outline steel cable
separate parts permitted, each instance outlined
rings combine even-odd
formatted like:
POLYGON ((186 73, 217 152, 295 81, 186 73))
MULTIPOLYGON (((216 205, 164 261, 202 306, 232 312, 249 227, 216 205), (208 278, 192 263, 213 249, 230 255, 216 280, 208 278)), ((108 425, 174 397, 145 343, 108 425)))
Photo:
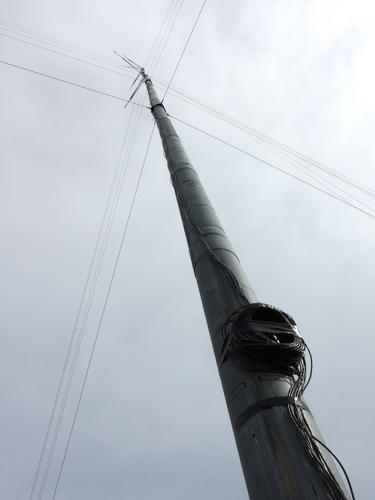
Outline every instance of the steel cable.
MULTIPOLYGON (((215 117, 260 140, 264 143, 270 143, 272 146, 301 161, 301 160, 349 185, 354 188, 370 196, 375 196, 374 190, 343 174, 309 157, 265 134, 216 109, 201 102, 195 98, 175 89, 170 88, 170 93, 179 99, 210 114, 215 117)), ((157 81, 157 86, 166 88, 166 84, 157 81)))
POLYGON ((177 6, 178 6, 172 19, 169 28, 166 32, 166 35, 163 42, 160 45, 159 52, 150 68, 151 73, 153 73, 156 69, 161 58, 163 54, 170 37, 180 13, 184 3, 184 0, 181 0, 177 6))
MULTIPOLYGON (((73 419, 60 468, 54 492, 54 499, 56 494, 65 462, 72 435, 79 409, 86 383, 92 360, 93 355, 102 323, 109 296, 121 251, 124 241, 127 229, 141 178, 147 157, 155 124, 154 124, 142 166, 141 171, 133 198, 120 247, 116 260, 106 297, 98 327, 95 337, 85 375, 73 419)), ((70 389, 71 379, 73 375, 77 357, 75 356, 71 370, 71 374, 63 397, 61 417, 59 414, 59 418, 55 432, 54 440, 52 443, 48 460, 43 488, 48 474, 48 471, 53 454, 56 441, 59 432, 62 416, 70 389)), ((81 332, 83 332, 86 325, 87 315, 86 315, 81 332)), ((89 309, 91 306, 91 300, 93 293, 89 297, 89 309)), ((97 272, 94 278, 94 283, 96 283, 98 274, 97 272)), ((80 347, 80 341, 77 348, 77 355, 78 355, 80 347)))
POLYGON ((54 38, 42 33, 17 25, 0 20, 0 30, 7 31, 22 37, 31 39, 39 42, 45 45, 54 47, 94 61, 100 63, 118 70, 123 70, 123 67, 118 64, 116 64, 107 57, 96 53, 84 47, 81 48, 73 45, 68 42, 54 38))
POLYGON ((201 6, 197 16, 190 32, 181 53, 174 69, 171 76, 165 91, 162 101, 163 102, 173 81, 180 64, 185 53, 192 36, 194 32, 203 10, 206 4, 207 0, 204 0, 201 6))
POLYGON ((170 15, 172 8, 173 4, 177 3, 178 0, 171 0, 164 18, 163 18, 162 22, 159 27, 158 31, 155 38, 147 57, 146 56, 145 65, 148 66, 150 60, 153 55, 154 50, 156 50, 156 47, 159 42, 161 35, 162 31, 165 29, 165 25, 170 15))
POLYGON ((134 104, 132 105, 143 107, 148 109, 148 106, 146 106, 112 94, 79 84, 51 75, 28 68, 24 66, 18 65, 4 60, 0 60, 0 63, 14 68, 20 69, 27 72, 50 79, 63 83, 92 92, 124 102, 134 104))
POLYGON ((132 214, 136 199, 149 151, 155 127, 155 123, 154 121, 146 149, 141 168, 137 181, 130 208, 126 221, 120 245, 117 254, 109 285, 107 291, 98 326, 95 336, 94 342, 91 350, 89 359, 78 401, 74 415, 73 421, 70 430, 67 443, 65 448, 62 462, 59 471, 55 488, 53 495, 53 500, 54 500, 57 492, 68 451, 75 425, 82 398, 92 363, 93 357, 102 325, 114 279, 125 240, 130 220, 132 214))
POLYGON ((32 42, 15 37, 15 36, 3 33, 0 33, 0 36, 17 41, 21 43, 47 51, 51 53, 57 54, 76 61, 81 62, 88 65, 118 74, 122 76, 129 76, 122 71, 118 71, 104 65, 87 60, 80 57, 75 56, 44 46, 41 44, 32 42))
POLYGON ((371 219, 375 219, 375 215, 357 206, 350 202, 319 187, 281 168, 276 165, 261 158, 221 138, 183 120, 174 116, 170 115, 170 117, 187 126, 230 147, 245 155, 254 159, 263 164, 300 182, 337 200, 344 204, 349 206, 371 218, 371 219))
POLYGON ((106 208, 99 234, 101 238, 101 245, 96 257, 96 265, 91 282, 91 286, 88 295, 77 342, 74 350, 65 388, 51 443, 50 449, 42 478, 38 499, 42 498, 43 493, 62 421, 66 406, 83 339, 86 331, 87 322, 91 309, 93 300, 109 239, 120 196, 124 183, 125 176, 127 171, 131 154, 133 147, 136 134, 139 124, 140 114, 140 110, 136 110, 136 117, 132 112, 122 145, 118 164, 108 200, 110 200, 106 208), (134 130, 132 133, 130 126, 133 125, 134 130))

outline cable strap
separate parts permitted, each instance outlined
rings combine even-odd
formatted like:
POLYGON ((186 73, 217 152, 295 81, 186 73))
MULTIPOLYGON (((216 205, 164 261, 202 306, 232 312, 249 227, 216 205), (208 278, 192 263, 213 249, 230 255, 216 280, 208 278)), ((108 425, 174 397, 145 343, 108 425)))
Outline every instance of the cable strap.
POLYGON ((260 400, 255 403, 242 412, 237 419, 234 425, 238 433, 246 422, 260 412, 266 410, 276 407, 293 405, 297 405, 301 407, 306 411, 310 411, 308 407, 304 401, 294 398, 290 396, 281 396, 277 397, 272 397, 260 400))

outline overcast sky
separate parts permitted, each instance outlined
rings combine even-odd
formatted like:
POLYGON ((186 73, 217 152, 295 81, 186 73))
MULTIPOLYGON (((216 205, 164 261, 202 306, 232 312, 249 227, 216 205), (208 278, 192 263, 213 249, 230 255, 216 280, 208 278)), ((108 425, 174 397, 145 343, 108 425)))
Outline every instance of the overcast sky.
MULTIPOLYGON (((58 500, 130 499, 134 500, 247 499, 247 495, 186 244, 158 135, 155 133, 119 263, 57 495, 58 500)), ((0 64, 2 86, 0 124, 1 150, 0 215, 1 247, 0 452, 0 497, 5 500, 22 500, 28 498, 93 249, 131 111, 121 102, 0 64)), ((359 500, 371 500, 374 449, 373 354, 374 346, 374 222, 362 214, 261 165, 255 161, 180 124, 175 125, 233 243, 259 300, 282 308, 294 317, 314 356, 315 373, 305 396, 325 439, 346 466, 359 500)), ((375 8, 372 1, 335 0, 209 0, 172 85, 358 180, 374 189, 375 68, 375 8)), ((115 48, 144 64, 170 0, 44 1, 0 0, 0 18, 102 53, 116 64, 122 62, 112 54, 115 48)), ((51 498, 79 390, 152 123, 149 110, 140 110, 140 123, 71 392, 43 499, 51 498)), ((1 36, 0 59, 128 98, 130 79, 1 36)), ((168 111, 283 167, 293 169, 241 132, 169 95, 165 103, 168 111)), ((189 0, 183 7, 164 54, 152 76, 164 83, 169 79, 202 2, 189 0)))

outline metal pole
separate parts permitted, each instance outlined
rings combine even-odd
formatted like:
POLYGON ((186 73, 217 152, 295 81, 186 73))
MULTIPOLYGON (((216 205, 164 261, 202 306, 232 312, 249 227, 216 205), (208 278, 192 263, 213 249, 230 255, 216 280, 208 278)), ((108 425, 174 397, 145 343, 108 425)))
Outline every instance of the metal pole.
POLYGON ((318 448, 338 490, 327 479, 327 471, 318 464, 291 415, 291 406, 301 412, 313 435, 322 440, 312 415, 302 398, 295 399, 290 393, 296 378, 289 369, 270 357, 264 360, 264 352, 257 358, 250 336, 282 339, 284 334, 287 343, 299 333, 292 317, 273 307, 258 303, 235 253, 172 124, 162 103, 158 98, 151 80, 142 70, 150 101, 151 111, 158 127, 180 211, 192 262, 207 322, 248 491, 252 500, 289 500, 344 499, 349 497, 331 457, 322 445, 318 448))

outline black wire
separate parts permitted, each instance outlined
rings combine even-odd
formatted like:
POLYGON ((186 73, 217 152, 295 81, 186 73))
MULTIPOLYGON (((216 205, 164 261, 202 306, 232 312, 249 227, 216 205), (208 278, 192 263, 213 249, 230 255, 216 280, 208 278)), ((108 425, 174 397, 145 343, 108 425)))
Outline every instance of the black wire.
POLYGON ((69 393, 77 363, 86 327, 102 265, 113 223, 126 172, 128 167, 130 157, 133 147, 137 130, 139 125, 140 111, 138 108, 135 120, 133 139, 131 138, 130 125, 133 123, 131 114, 126 133, 121 147, 121 151, 118 164, 108 199, 108 203, 112 199, 111 205, 107 207, 102 220, 104 227, 104 222, 107 218, 106 226, 103 235, 103 240, 97 257, 97 261, 85 309, 77 343, 75 347, 72 361, 59 412, 48 456, 43 475, 38 498, 40 500, 42 497, 53 455, 66 406, 69 393), (120 168, 122 161, 122 157, 125 147, 127 136, 129 137, 129 142, 127 158, 123 163, 122 172, 120 172, 120 168))
MULTIPOLYGON (((0 60, 0 63, 35 74, 41 76, 58 81, 59 82, 67 84, 86 90, 118 100, 127 103, 131 102, 127 99, 111 94, 89 87, 79 84, 57 77, 41 72, 19 65, 2 60, 0 60)), ((145 107, 143 108, 149 109, 149 107, 135 102, 131 101, 135 106, 145 107)))
MULTIPOLYGON (((114 276, 118 262, 119 254, 115 264, 115 268, 113 273, 103 310, 103 312, 94 343, 93 350, 92 350, 87 370, 75 415, 71 431, 65 451, 64 457, 60 471, 53 498, 55 498, 62 470, 64 464, 72 433, 82 396, 85 384, 87 379, 87 375, 91 365, 91 362, 97 339, 107 303, 114 276)), ((128 101, 122 98, 93 89, 58 78, 54 77, 10 63, 4 61, 0 61, 5 64, 29 71, 36 74, 50 78, 88 90, 117 99, 128 102, 128 101)), ((121 252, 121 249, 128 225, 137 192, 150 145, 155 124, 154 124, 146 152, 139 179, 133 199, 132 206, 131 206, 119 252, 121 252)), ((164 99, 168 91, 186 49, 204 6, 207 0, 205 0, 202 6, 198 16, 181 55, 174 72, 165 92, 163 99, 164 99)), ((46 50, 64 55, 73 59, 80 60, 79 58, 73 57, 67 55, 23 40, 18 39, 14 37, 0 33, 0 36, 3 36, 17 40, 24 43, 42 48, 46 50)), ((322 443, 317 438, 313 438, 328 450, 337 461, 343 470, 348 482, 353 498, 354 499, 353 491, 347 474, 341 463, 331 450, 322 443)), ((179 12, 182 6, 182 2, 174 20, 170 28, 162 49, 155 64, 158 62, 168 40, 170 34, 176 21, 179 12)), ((236 149, 241 151, 240 149, 214 136, 180 120, 183 123, 192 127, 236 149)), ((260 161, 280 170, 276 167, 242 150, 242 152, 251 156, 260 161)), ((90 63, 81 60, 81 61, 94 66, 101 67, 95 64, 90 63)), ((311 372, 308 382, 303 386, 306 388, 311 378, 311 372)), ((312 358, 309 350, 311 361, 312 364, 312 358)), ((316 187, 305 182, 312 187, 316 187)), ((334 198, 339 199, 335 195, 334 198)), ((349 204, 355 208, 359 208, 349 204)), ((107 67, 102 69, 108 69, 107 67)), ((115 71, 113 72, 120 73, 115 71)))
POLYGON ((68 451, 82 398, 86 384, 99 334, 101 329, 109 298, 114 280, 120 257, 124 244, 130 220, 144 170, 150 147, 155 127, 155 121, 152 127, 151 133, 149 138, 141 168, 126 221, 125 226, 112 273, 101 314, 94 341, 90 354, 89 360, 85 374, 73 420, 70 430, 68 440, 65 448, 62 462, 59 471, 53 497, 54 500, 57 492, 68 451))
POLYGON ((285 161, 296 168, 303 171, 308 176, 313 179, 319 184, 335 195, 341 196, 336 192, 338 191, 342 193, 364 207, 373 212, 374 208, 335 184, 325 177, 312 169, 309 163, 305 164, 296 157, 291 156, 293 155, 288 156, 288 152, 284 150, 280 150, 280 148, 273 144, 260 138, 251 132, 243 129, 232 123, 224 119, 223 120, 235 127, 244 132, 257 142, 267 149, 273 152, 285 161), (332 185, 332 188, 328 187, 332 185))
POLYGON ((176 12, 173 20, 170 26, 163 43, 160 47, 160 50, 158 55, 152 66, 151 73, 155 71, 158 64, 167 44, 176 22, 184 3, 184 0, 182 0, 176 12))
POLYGON ((351 495, 353 500, 355 500, 354 490, 353 490, 351 482, 349 476, 346 471, 342 463, 339 459, 334 453, 331 449, 315 436, 312 436, 315 441, 316 441, 325 449, 330 453, 339 465, 345 477, 350 490, 351 495))
POLYGON ((162 102, 163 102, 166 96, 177 71, 189 43, 192 35, 195 29, 207 0, 204 0, 202 4, 197 17, 190 32, 182 51, 176 65, 168 84, 163 97, 162 102))
POLYGON ((148 63, 151 58, 152 54, 153 56, 153 51, 155 50, 159 40, 160 40, 161 34, 165 27, 166 22, 169 17, 172 10, 172 7, 175 2, 176 5, 178 0, 171 0, 166 13, 154 39, 154 41, 145 62, 145 66, 148 66, 148 63))
MULTIPOLYGON (((264 147, 271 150, 282 157, 286 162, 291 163, 291 161, 284 157, 281 152, 295 157, 299 163, 297 167, 303 169, 308 167, 302 167, 300 163, 301 160, 347 183, 354 188, 372 196, 375 194, 371 189, 341 174, 319 162, 316 161, 273 138, 253 128, 243 124, 237 120, 213 108, 202 103, 196 99, 181 92, 175 89, 170 89, 173 94, 180 99, 203 110, 250 135, 254 139, 260 141, 264 147)), ((85 54, 67 46, 68 42, 58 40, 18 25, 14 25, 0 21, 1 29, 12 31, 23 36, 33 38, 43 43, 58 46, 63 49, 106 64, 118 68, 122 68, 109 62, 104 61, 103 57, 87 49, 83 49, 87 52, 91 52, 95 57, 85 54)), ((356 201, 368 209, 373 210, 370 206, 343 190, 326 179, 322 182, 327 183, 356 201)), ((173 0, 172 1, 164 21, 169 16, 173 0)), ((159 34, 163 25, 162 23, 158 33, 159 34)), ((315 178, 316 182, 322 183, 315 178)), ((160 52, 158 59, 162 56, 160 52)), ((156 39, 153 45, 156 46, 156 39)), ((312 176, 312 173, 306 175, 312 176)), ((178 2, 175 5, 176 8, 178 2)))
MULTIPOLYGON (((161 26, 156 37, 160 36, 159 40, 156 39, 153 45, 155 48, 155 53, 153 56, 154 61, 149 65, 153 68, 152 72, 155 69, 164 51, 184 2, 184 0, 176 0, 173 7, 172 4, 163 22, 166 26, 161 26)), ((126 56, 118 54, 125 62, 131 63, 132 68, 137 71, 137 76, 132 86, 135 84, 142 73, 142 70, 140 66, 132 61, 126 56)), ((142 77, 129 99, 131 101, 145 81, 142 77)))
MULTIPOLYGON (((288 163, 303 171, 307 175, 312 178, 317 182, 325 187, 334 194, 339 194, 328 187, 332 186, 334 190, 339 191, 350 198, 369 210, 374 211, 373 207, 365 203, 361 200, 342 188, 312 169, 313 165, 309 162, 305 161, 305 162, 284 149, 268 140, 262 138, 250 131, 248 131, 224 119, 223 120, 241 130, 251 137, 251 139, 261 144, 262 146, 276 154, 288 163)), ((340 178, 340 175, 333 175, 332 173, 326 172, 326 174, 333 176, 341 181, 345 182, 354 188, 359 189, 356 185, 340 178)))
POLYGON ((109 71, 118 74, 122 76, 128 76, 124 72, 118 71, 113 69, 78 57, 50 48, 46 47, 42 45, 18 38, 14 36, 3 33, 0 32, 0 36, 5 37, 9 39, 15 40, 30 46, 42 49, 49 52, 66 57, 70 59, 78 61, 88 65, 109 71))
POLYGON ((163 28, 160 33, 159 39, 157 41, 155 45, 155 51, 152 58, 153 59, 152 66, 150 62, 150 68, 156 65, 155 62, 159 57, 163 49, 163 45, 165 40, 168 35, 168 30, 173 22, 173 17, 174 17, 179 4, 180 0, 176 0, 170 10, 164 24, 163 28))
MULTIPOLYGON (((60 377, 56 394, 45 435, 34 478, 29 497, 31 500, 33 496, 39 477, 42 463, 45 453, 57 407, 66 373, 69 359, 72 351, 74 338, 78 327, 79 318, 80 318, 85 296, 87 292, 89 283, 97 252, 99 246, 100 236, 102 232, 111 194, 107 200, 105 211, 101 222, 94 249, 91 259, 79 305, 74 324, 63 367, 60 377)), ((117 176, 117 171, 113 179, 117 176)))
MULTIPOLYGON (((107 226, 106 234, 103 241, 101 250, 86 307, 84 318, 81 327, 80 336, 75 351, 61 406, 50 449, 45 468, 39 493, 39 499, 43 494, 44 488, 53 455, 65 408, 72 380, 76 365, 81 344, 85 330, 86 324, 97 282, 111 227, 113 220, 115 207, 112 211, 112 216, 107 226)), ((78 401, 73 421, 71 430, 65 450, 63 461, 62 461, 58 479, 55 490, 55 495, 57 490, 65 460, 79 408, 80 403, 84 388, 82 387, 81 395, 78 401)), ((52 422, 50 423, 47 433, 45 445, 47 444, 48 439, 52 422)), ((40 462, 41 463, 46 446, 43 446, 40 462)), ((61 387, 59 386, 56 398, 58 400, 61 387)), ((37 481, 40 468, 38 464, 36 479, 37 481)), ((89 362, 86 374, 87 376, 91 361, 91 356, 89 362)), ((96 334, 98 335, 102 319, 102 317, 96 334)), ((66 372, 66 367, 64 367, 63 376, 63 380, 66 372)), ((92 348, 95 349, 97 335, 92 348)), ((129 217, 125 227, 127 227, 131 213, 129 213, 129 217)), ((50 77, 51 76, 35 72, 44 76, 50 77)), ((85 385, 87 377, 86 375, 83 385, 85 385)), ((135 134, 134 135, 132 145, 134 144, 135 134)), ((117 205, 118 197, 114 203, 117 205)), ((26 68, 21 67, 19 68, 29 70, 26 68)), ((64 81, 67 84, 72 82, 64 81)), ((105 301, 104 309, 107 306, 105 301)), ((122 99, 124 101, 128 102, 128 100, 122 99)), ((28 71, 34 72, 32 69, 28 71)), ((139 113, 138 118, 141 117, 139 113)), ((120 185, 119 190, 122 189, 120 185)), ((54 417, 55 410, 52 417, 54 417)), ((141 105, 143 107, 149 107, 141 105)))
MULTIPOLYGON (((175 97, 197 108, 205 111, 215 117, 239 129, 246 133, 256 137, 263 142, 268 141, 272 146, 281 150, 287 154, 294 156, 305 162, 346 183, 352 187, 371 196, 375 196, 375 191, 343 174, 305 155, 260 131, 241 122, 203 103, 198 100, 175 89, 170 88, 170 91, 175 97)), ((159 82, 159 84, 166 88, 166 85, 159 82)))
POLYGON ((269 142, 274 143, 279 148, 284 150, 288 153, 296 156, 304 161, 329 174, 330 175, 335 177, 357 189, 364 192, 369 195, 373 197, 375 196, 375 191, 351 178, 327 166, 322 163, 315 160, 293 148, 259 131, 257 131, 258 134, 265 137, 269 142))
POLYGON ((307 344, 305 342, 305 347, 308 352, 310 361, 310 371, 309 376, 305 384, 304 385, 304 390, 303 388, 304 392, 308 386, 309 385, 312 378, 313 370, 313 359, 311 351, 307 344))
POLYGON ((296 426, 302 437, 307 450, 317 466, 320 473, 325 480, 328 489, 334 498, 338 500, 347 500, 339 483, 327 463, 319 448, 314 441, 314 437, 310 427, 304 415, 303 410, 297 402, 301 400, 305 390, 311 380, 312 370, 312 357, 311 352, 304 341, 304 348, 307 349, 310 356, 310 375, 306 383, 307 366, 304 354, 300 360, 299 367, 297 371, 297 377, 292 384, 288 394, 292 402, 288 406, 289 413, 292 420, 296 426))
POLYGON ((300 336, 296 327, 292 327, 291 323, 284 323, 253 319, 250 314, 254 311, 254 304, 248 304, 238 309, 228 317, 222 329, 222 336, 224 341, 220 357, 221 365, 226 361, 228 354, 236 358, 237 363, 244 368, 251 370, 283 373, 289 376, 299 373, 299 368, 305 352, 305 342, 300 336))
POLYGON ((234 145, 229 142, 191 124, 172 115, 167 115, 172 118, 189 127, 204 134, 205 135, 214 139, 262 163, 296 180, 337 200, 353 208, 366 215, 372 219, 375 219, 375 215, 374 215, 347 201, 313 184, 261 158, 257 156, 252 154, 245 150, 239 147, 234 145))
MULTIPOLYGON (((300 336, 294 322, 277 320, 271 320, 264 316, 261 318, 252 312, 256 311, 252 303, 235 310, 226 320, 221 330, 223 342, 220 358, 221 365, 230 358, 234 358, 237 365, 246 370, 272 372, 280 373, 289 377, 290 382, 288 410, 291 419, 302 437, 304 446, 314 462, 325 483, 331 499, 339 500, 347 500, 339 483, 314 440, 312 432, 303 412, 302 397, 312 375, 312 358, 311 353, 305 342, 300 336), (310 374, 306 383, 307 369, 305 354, 306 350, 310 353, 310 374)), ((344 473, 350 485, 349 477, 344 473)))
POLYGON ((47 45, 50 45, 55 47, 84 57, 117 69, 124 69, 119 65, 114 63, 105 56, 94 52, 84 47, 76 47, 68 42, 51 37, 43 33, 32 30, 19 25, 12 24, 2 20, 0 20, 0 29, 14 33, 20 36, 33 39, 47 45))
MULTIPOLYGON (((155 70, 165 49, 167 43, 169 39, 174 27, 182 7, 184 3, 184 0, 177 0, 175 4, 171 10, 166 17, 165 29, 159 30, 158 35, 161 33, 159 42, 154 44, 156 48, 154 56, 154 62, 150 65, 152 68, 151 72, 155 70)), ((134 91, 129 99, 131 101, 138 91, 143 84, 145 80, 141 79, 138 84, 134 91)), ((132 67, 138 72, 140 67, 137 65, 132 67)), ((141 73, 139 73, 133 83, 134 84, 138 79, 141 73)), ((128 58, 124 56, 121 56, 126 62, 128 58)))
MULTIPOLYGON (((85 312, 78 343, 75 349, 73 359, 58 418, 54 433, 52 438, 52 442, 47 460, 42 478, 42 482, 40 487, 39 498, 41 498, 52 458, 66 403, 80 348, 88 316, 91 306, 93 295, 106 248, 111 227, 118 200, 118 195, 117 199, 113 202, 112 211, 102 246, 98 261, 85 312)), ((39 459, 30 495, 30 500, 34 493, 40 473, 42 462, 51 431, 52 425, 56 412, 58 400, 61 394, 63 380, 64 380, 67 368, 67 364, 71 353, 73 340, 81 312, 84 297, 87 291, 88 281, 91 274, 93 264, 92 260, 81 300, 81 302, 67 353, 56 396, 53 406, 39 459)), ((101 226, 100 232, 98 238, 101 234, 108 207, 106 207, 101 226)), ((96 254, 99 241, 97 241, 93 257, 94 260, 96 254)), ((114 184, 111 190, 113 193, 114 184)), ((124 139, 123 145, 124 147, 125 137, 124 139)), ((109 202, 111 194, 108 199, 109 202)))
POLYGON ((239 296, 244 304, 249 305, 249 300, 242 288, 237 278, 231 269, 228 267, 211 247, 204 235, 202 231, 188 212, 188 210, 185 205, 185 201, 179 191, 181 191, 175 187, 175 176, 171 174, 171 180, 177 194, 178 192, 177 199, 181 212, 182 218, 192 225, 192 226, 198 234, 198 236, 209 254, 218 265, 224 270, 233 289, 239 296))

